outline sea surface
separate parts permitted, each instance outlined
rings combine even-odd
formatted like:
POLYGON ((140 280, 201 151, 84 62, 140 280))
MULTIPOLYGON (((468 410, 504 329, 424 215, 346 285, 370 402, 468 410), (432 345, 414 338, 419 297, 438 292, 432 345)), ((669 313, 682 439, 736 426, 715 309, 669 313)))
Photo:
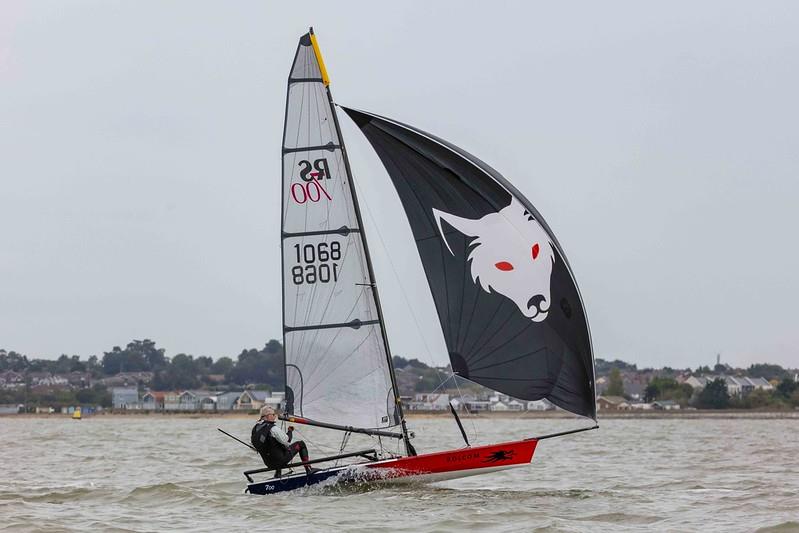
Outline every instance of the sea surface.
MULTIPOLYGON (((531 465, 518 469, 429 485, 307 488, 296 493, 259 496, 244 494, 245 480, 241 471, 261 466, 260 459, 244 446, 216 431, 218 427, 247 440, 255 418, 144 416, 97 416, 74 422, 66 417, 0 418, 0 531, 353 531, 799 531, 799 419, 633 419, 600 421, 601 429, 540 442, 531 465)), ((577 419, 464 419, 464 424, 474 442, 487 444, 548 433, 586 425, 577 419)), ((454 421, 447 416, 410 419, 419 453, 463 446, 454 421)), ((308 441, 312 457, 339 451, 341 433, 300 426, 298 436, 308 441)), ((348 450, 374 445, 368 438, 352 439, 348 450)))

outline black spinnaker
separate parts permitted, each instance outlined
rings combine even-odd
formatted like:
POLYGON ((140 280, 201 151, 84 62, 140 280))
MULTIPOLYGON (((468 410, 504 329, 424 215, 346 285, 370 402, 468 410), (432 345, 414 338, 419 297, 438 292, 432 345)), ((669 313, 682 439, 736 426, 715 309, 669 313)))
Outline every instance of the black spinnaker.
POLYGON ((547 399, 558 406, 576 414, 596 419, 594 372, 590 333, 580 293, 561 247, 536 208, 500 174, 475 157, 441 139, 410 126, 366 112, 343 108, 360 128, 381 159, 399 195, 409 221, 434 300, 454 372, 460 376, 516 398, 528 400, 547 399))

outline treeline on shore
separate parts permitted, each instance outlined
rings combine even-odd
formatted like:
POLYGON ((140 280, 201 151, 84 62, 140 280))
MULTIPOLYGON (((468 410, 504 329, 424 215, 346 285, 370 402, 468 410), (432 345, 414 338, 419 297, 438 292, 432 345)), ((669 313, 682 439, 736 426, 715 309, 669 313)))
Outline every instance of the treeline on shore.
POLYGON ((88 373, 95 380, 114 376, 121 373, 153 372, 151 386, 159 390, 169 390, 201 388, 205 385, 224 383, 243 385, 250 383, 256 383, 274 387, 283 387, 283 349, 281 343, 274 339, 267 342, 262 349, 243 349, 235 361, 230 357, 221 357, 215 360, 208 356, 195 356, 182 353, 167 358, 164 348, 158 348, 153 340, 132 340, 124 349, 117 345, 100 357, 93 355, 84 360, 77 355, 70 356, 65 354, 54 360, 40 359, 31 359, 20 353, 0 349, 0 373, 9 370, 26 374, 44 372, 57 375, 78 372, 88 373))
MULTIPOLYGON (((54 360, 29 358, 21 353, 0 349, 0 404, 66 405, 83 404, 111 406, 109 387, 113 377, 124 374, 147 373, 136 384, 139 388, 163 391, 201 389, 230 390, 248 387, 264 390, 282 390, 284 386, 283 347, 280 341, 271 339, 261 348, 243 349, 235 358, 225 356, 217 358, 180 353, 170 357, 150 339, 130 341, 125 347, 115 346, 100 357, 93 355, 84 360, 77 355, 62 355, 54 360), (61 375, 84 374, 87 379, 64 386, 37 386, 36 376, 41 374, 61 375), (10 372, 23 376, 23 383, 9 384, 5 376, 10 372)), ((610 381, 602 394, 631 398, 626 393, 622 376, 636 376, 647 381, 641 399, 646 402, 670 400, 685 406, 716 409, 731 408, 782 408, 799 406, 799 385, 795 380, 796 371, 772 364, 754 364, 745 369, 735 369, 725 365, 701 366, 696 369, 650 368, 638 369, 636 365, 618 360, 596 359, 597 378, 604 376, 610 381), (684 381, 685 375, 746 375, 765 379, 774 385, 772 390, 755 390, 748 394, 739 396, 730 394, 722 378, 712 380, 700 392, 684 381)), ((401 395, 433 391, 451 375, 448 367, 434 368, 414 358, 394 357, 394 367, 401 371, 397 375, 401 395)))
POLYGON ((799 382, 795 380, 796 375, 778 365, 768 364, 755 364, 746 369, 736 369, 719 364, 712 370, 706 366, 695 370, 676 371, 673 369, 643 370, 652 374, 647 380, 646 385, 640 398, 633 398, 625 389, 624 380, 619 366, 610 366, 607 375, 608 386, 604 391, 605 396, 623 397, 628 400, 638 400, 644 403, 670 401, 685 407, 694 407, 700 409, 787 409, 799 407, 799 382), (758 387, 751 390, 732 393, 727 380, 741 376, 761 378, 768 384, 768 388, 758 387), (712 376, 706 380, 705 386, 699 389, 685 381, 685 376, 712 376))
MULTIPOLYGON (((132 340, 125 347, 115 346, 100 357, 93 355, 84 360, 78 355, 62 355, 55 360, 30 358, 18 352, 0 349, 0 404, 15 404, 64 406, 80 404, 111 406, 112 401, 108 383, 114 376, 147 373, 147 378, 141 377, 134 384, 140 387, 160 391, 205 389, 226 390, 238 390, 247 387, 263 390, 282 390, 284 386, 284 359, 282 342, 271 339, 260 349, 252 348, 244 349, 234 358, 225 356, 214 359, 208 356, 197 356, 181 353, 168 357, 163 348, 158 348, 154 340, 132 340), (40 379, 43 374, 58 376, 84 374, 87 379, 68 385, 38 384, 50 382, 40 379), (4 383, 4 375, 9 372, 21 374, 23 383, 4 383), (80 383, 92 383, 82 387, 80 383)), ((411 383, 410 392, 432 390, 446 378, 442 370, 430 367, 416 359, 406 359, 395 355, 395 367, 407 369, 413 378, 404 380, 411 383)))
POLYGON ((0 375, 9 371, 22 374, 25 380, 24 387, 3 387, 0 391, 0 404, 22 404, 62 406, 80 404, 111 406, 111 395, 107 379, 122 374, 149 373, 148 377, 139 379, 136 385, 154 390, 178 390, 199 389, 212 387, 226 389, 248 385, 267 390, 283 388, 283 348, 279 340, 269 340, 262 349, 243 349, 234 362, 232 357, 221 357, 215 360, 208 356, 195 356, 182 353, 167 358, 164 348, 158 348, 155 342, 149 339, 131 341, 125 347, 115 346, 100 357, 93 355, 84 360, 77 355, 62 355, 56 360, 32 359, 17 352, 0 349, 0 375), (37 385, 37 376, 43 374, 66 376, 77 373, 87 375, 86 383, 92 383, 90 387, 72 386, 37 385))

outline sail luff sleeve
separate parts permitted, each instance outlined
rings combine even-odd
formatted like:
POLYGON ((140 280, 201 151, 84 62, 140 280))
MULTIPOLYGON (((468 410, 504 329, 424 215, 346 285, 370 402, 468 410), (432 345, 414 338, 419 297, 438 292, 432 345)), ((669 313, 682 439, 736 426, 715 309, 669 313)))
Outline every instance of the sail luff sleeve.
POLYGON ((315 55, 320 71, 323 82, 326 87, 329 86, 330 82, 329 78, 324 61, 322 57, 320 49, 315 35, 312 28, 310 29, 309 36, 315 55))
POLYGON ((289 76, 282 154, 281 235, 282 246, 283 314, 287 414, 300 416, 321 422, 374 429, 390 427, 399 424, 383 338, 383 327, 370 291, 373 280, 369 272, 365 247, 350 188, 350 177, 344 158, 343 142, 335 124, 335 112, 328 97, 323 73, 309 32, 301 38, 289 76))
POLYGON ((373 146, 384 165, 406 211, 441 324, 453 371, 465 378, 522 400, 547 399, 572 413, 595 418, 594 372, 591 339, 582 299, 564 253, 548 224, 528 199, 494 169, 450 143, 412 127, 377 115, 344 108, 373 146))

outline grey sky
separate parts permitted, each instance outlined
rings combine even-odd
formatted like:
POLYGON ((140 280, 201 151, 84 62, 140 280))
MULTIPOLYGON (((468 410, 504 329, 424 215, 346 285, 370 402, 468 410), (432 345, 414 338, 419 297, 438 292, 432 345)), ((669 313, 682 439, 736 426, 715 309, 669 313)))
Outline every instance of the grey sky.
MULTIPOLYGON (((135 338, 153 338, 171 354, 230 356, 281 335, 279 240, 280 149, 287 74, 299 36, 314 24, 339 102, 402 120, 454 142, 495 167, 519 187, 544 215, 568 253, 586 302, 597 357, 625 359, 643 365, 684 367, 713 363, 717 351, 726 362, 741 365, 762 361, 799 366, 798 312, 799 146, 799 4, 792 2, 513 2, 125 2, 3 1, 0 5, 0 346, 36 357, 97 354, 135 338)), ((394 352, 438 363, 447 360, 431 301, 400 204, 377 158, 356 128, 341 116, 362 201, 394 352)))

